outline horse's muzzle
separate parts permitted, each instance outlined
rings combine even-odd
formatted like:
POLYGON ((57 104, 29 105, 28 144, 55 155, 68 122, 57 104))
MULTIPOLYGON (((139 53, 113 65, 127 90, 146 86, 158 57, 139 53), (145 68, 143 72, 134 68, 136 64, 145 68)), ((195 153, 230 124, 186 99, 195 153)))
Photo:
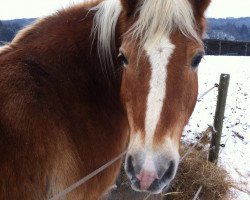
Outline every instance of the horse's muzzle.
POLYGON ((137 155, 133 156, 131 155, 127 155, 125 163, 125 169, 127 174, 130 179, 132 188, 137 191, 143 191, 152 193, 157 194, 161 192, 163 188, 167 187, 174 177, 178 166, 178 160, 171 159, 167 159, 162 156, 155 157, 144 155, 139 156, 137 155))

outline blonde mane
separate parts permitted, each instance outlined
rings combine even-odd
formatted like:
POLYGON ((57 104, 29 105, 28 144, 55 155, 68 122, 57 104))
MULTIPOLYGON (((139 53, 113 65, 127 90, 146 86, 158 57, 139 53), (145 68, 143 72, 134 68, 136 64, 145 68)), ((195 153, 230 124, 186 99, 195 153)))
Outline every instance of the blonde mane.
MULTIPOLYGON (((128 32, 133 39, 139 39, 141 48, 146 44, 148 46, 153 46, 158 44, 165 35, 169 36, 175 30, 179 30, 186 36, 194 39, 201 44, 201 40, 196 31, 196 25, 194 16, 191 4, 188 0, 141 0, 138 5, 135 14, 138 18, 128 32)), ((92 32, 95 35, 97 35, 98 41, 98 46, 100 57, 105 63, 112 63, 112 51, 114 47, 115 35, 115 28, 119 17, 122 10, 122 6, 120 0, 104 0, 96 7, 91 10, 97 10, 94 21, 92 32)))
POLYGON ((100 59, 106 64, 110 64, 113 65, 112 54, 112 52, 115 46, 115 30, 118 19, 122 10, 122 6, 120 2, 120 0, 104 0, 99 5, 89 10, 92 11, 97 11, 94 18, 94 21, 92 29, 92 34, 93 38, 97 37, 98 41, 98 51, 100 59))

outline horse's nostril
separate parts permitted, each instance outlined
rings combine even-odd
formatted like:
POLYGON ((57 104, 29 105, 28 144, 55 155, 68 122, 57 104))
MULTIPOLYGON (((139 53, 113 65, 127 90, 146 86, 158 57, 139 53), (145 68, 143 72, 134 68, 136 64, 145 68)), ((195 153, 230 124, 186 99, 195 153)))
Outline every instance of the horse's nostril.
POLYGON ((133 156, 129 155, 126 160, 126 166, 125 164, 126 169, 125 167, 128 177, 129 175, 130 180, 134 187, 135 188, 139 189, 140 187, 138 178, 136 176, 135 170, 135 166, 133 164, 134 159, 133 156))
POLYGON ((133 158, 130 154, 127 159, 127 167, 126 168, 129 173, 131 173, 132 176, 135 176, 135 170, 133 164, 133 158))
POLYGON ((159 178, 161 179, 155 179, 155 181, 150 185, 151 186, 147 189, 152 192, 159 191, 163 188, 169 185, 170 182, 173 178, 175 174, 176 170, 176 166, 175 161, 170 161, 168 167, 161 177, 159 178))
POLYGON ((170 161, 169 166, 169 167, 162 177, 161 180, 162 181, 164 182, 172 178, 174 174, 175 170, 175 162, 174 161, 170 161))
POLYGON ((133 162, 133 157, 131 156, 129 156, 127 160, 127 169, 129 172, 134 171, 133 162))

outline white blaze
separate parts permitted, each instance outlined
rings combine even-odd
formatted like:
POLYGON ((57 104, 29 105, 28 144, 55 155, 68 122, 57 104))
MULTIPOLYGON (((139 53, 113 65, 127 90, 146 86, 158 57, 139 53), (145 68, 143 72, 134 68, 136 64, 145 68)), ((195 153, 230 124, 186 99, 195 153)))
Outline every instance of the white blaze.
POLYGON ((150 45, 150 41, 145 44, 144 48, 149 57, 149 59, 151 66, 151 75, 149 92, 147 102, 147 106, 145 124, 145 129, 146 133, 145 140, 145 146, 147 150, 151 150, 152 146, 154 133, 161 115, 163 104, 166 94, 167 69, 167 65, 175 47, 170 41, 167 37, 163 37, 159 42, 158 45, 150 45))

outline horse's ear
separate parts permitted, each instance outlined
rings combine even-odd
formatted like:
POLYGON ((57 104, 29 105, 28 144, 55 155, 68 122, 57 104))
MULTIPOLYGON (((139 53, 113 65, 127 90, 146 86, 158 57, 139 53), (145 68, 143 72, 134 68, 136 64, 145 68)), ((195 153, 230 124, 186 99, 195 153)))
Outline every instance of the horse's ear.
POLYGON ((136 10, 138 4, 140 0, 120 0, 122 5, 124 9, 127 14, 127 15, 131 15, 134 14, 134 13, 136 10))
POLYGON ((212 0, 194 0, 196 10, 196 14, 197 14, 202 17, 204 16, 204 14, 208 7, 211 1, 212 0))

